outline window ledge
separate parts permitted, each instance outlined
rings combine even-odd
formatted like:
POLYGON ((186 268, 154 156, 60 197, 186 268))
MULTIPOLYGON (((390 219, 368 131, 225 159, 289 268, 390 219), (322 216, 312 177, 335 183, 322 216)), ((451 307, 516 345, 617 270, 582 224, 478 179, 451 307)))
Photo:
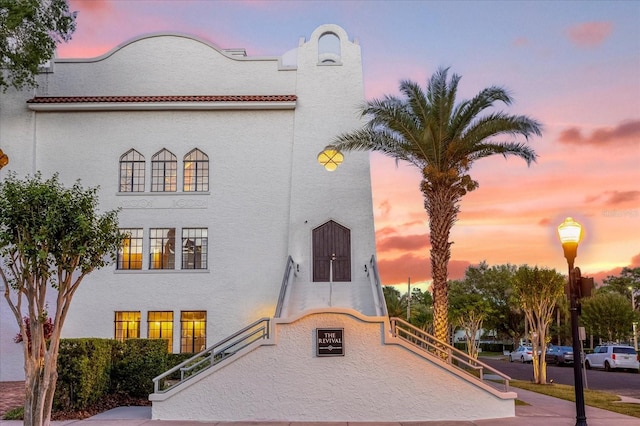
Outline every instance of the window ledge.
POLYGON ((139 270, 133 269, 126 270, 124 269, 118 269, 114 270, 114 274, 179 274, 192 273, 203 274, 210 273, 210 269, 137 269, 139 270))

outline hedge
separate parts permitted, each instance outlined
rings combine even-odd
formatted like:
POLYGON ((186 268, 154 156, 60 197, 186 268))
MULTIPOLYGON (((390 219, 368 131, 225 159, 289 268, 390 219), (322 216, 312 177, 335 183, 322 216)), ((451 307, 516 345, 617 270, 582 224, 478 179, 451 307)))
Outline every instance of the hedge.
POLYGON ((58 410, 82 410, 109 394, 118 393, 134 397, 143 397, 153 392, 153 378, 167 370, 169 355, 166 350, 166 342, 160 339, 132 339, 121 342, 112 339, 83 338, 79 339, 61 339, 58 360, 58 377, 54 399, 54 408, 58 410))

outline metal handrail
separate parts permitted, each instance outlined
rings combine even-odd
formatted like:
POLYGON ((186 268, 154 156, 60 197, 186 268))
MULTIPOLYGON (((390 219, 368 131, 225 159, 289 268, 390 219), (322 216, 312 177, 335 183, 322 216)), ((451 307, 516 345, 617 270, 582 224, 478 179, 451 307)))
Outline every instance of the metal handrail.
POLYGON ((270 319, 265 317, 260 319, 227 337, 158 376, 153 379, 155 393, 163 393, 177 386, 207 369, 232 356, 256 341, 263 339, 268 339, 270 334, 270 319))
POLYGON ((375 294, 377 297, 377 304, 380 311, 380 316, 388 317, 388 313, 381 282, 379 274, 377 267, 377 262, 375 256, 376 255, 372 255, 369 264, 369 269, 367 270, 367 274, 370 278, 375 289, 375 294))
POLYGON ((392 335, 398 338, 434 355, 448 364, 474 377, 476 376, 467 369, 477 371, 480 380, 484 380, 484 371, 486 370, 502 378, 504 382, 505 392, 509 392, 509 382, 511 378, 505 374, 445 342, 438 339, 434 336, 397 317, 390 318, 392 335), (465 365, 468 369, 460 367, 465 365))
POLYGON ((284 303, 289 286, 295 273, 294 262, 291 256, 288 256, 279 296, 274 317, 278 318, 281 316, 284 303))

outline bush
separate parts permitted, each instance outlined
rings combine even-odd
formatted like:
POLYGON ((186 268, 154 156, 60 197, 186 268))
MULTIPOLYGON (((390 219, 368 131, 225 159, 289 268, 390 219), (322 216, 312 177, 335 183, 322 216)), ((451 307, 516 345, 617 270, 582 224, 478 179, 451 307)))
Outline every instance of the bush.
POLYGON ((108 339, 83 338, 79 339, 61 339, 58 360, 58 377, 54 399, 54 407, 58 409, 75 410, 84 408, 96 402, 110 391, 110 380, 112 361, 112 348, 116 341, 108 339))
POLYGON ((167 362, 168 356, 166 342, 160 339, 131 339, 117 344, 114 351, 113 366, 111 378, 113 383, 112 391, 122 393, 135 397, 144 397, 153 392, 153 383, 152 379, 167 370, 167 362))
POLYGON ((23 420, 24 416, 24 408, 22 405, 21 407, 17 407, 10 410, 6 412, 2 418, 2 420, 23 420))
POLYGON ((79 339, 61 339, 58 362, 58 377, 53 406, 55 410, 84 410, 112 392, 133 397, 145 397, 154 391, 152 379, 166 370, 168 357, 165 341, 158 339, 133 339, 122 342, 112 339, 83 338, 79 339))

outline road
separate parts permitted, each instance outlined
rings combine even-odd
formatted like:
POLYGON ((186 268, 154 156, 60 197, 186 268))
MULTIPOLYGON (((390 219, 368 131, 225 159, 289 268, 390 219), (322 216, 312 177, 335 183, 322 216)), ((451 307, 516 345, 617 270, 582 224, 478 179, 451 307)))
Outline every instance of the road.
MULTIPOLYGON (((586 378, 585 387, 586 389, 607 391, 616 394, 640 399, 640 374, 624 371, 607 372, 599 370, 586 370, 586 378)), ((533 368, 532 364, 523 364, 519 362, 510 363, 507 358, 486 358, 482 357, 479 359, 494 368, 508 375, 513 379, 531 381, 533 380, 533 368)), ((556 383, 569 385, 573 386, 574 382, 573 375, 573 366, 560 367, 555 365, 547 365, 547 380, 556 383)))

